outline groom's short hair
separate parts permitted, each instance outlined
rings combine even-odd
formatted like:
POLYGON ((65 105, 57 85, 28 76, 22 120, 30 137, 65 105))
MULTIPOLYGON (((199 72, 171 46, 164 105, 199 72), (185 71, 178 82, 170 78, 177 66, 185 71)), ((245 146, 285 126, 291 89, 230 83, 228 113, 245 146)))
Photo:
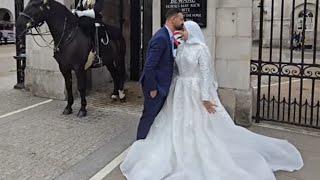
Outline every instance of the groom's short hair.
POLYGON ((179 9, 175 8, 173 9, 169 9, 166 13, 165 18, 166 16, 166 20, 170 19, 171 17, 175 16, 180 13, 181 13, 183 12, 179 9))

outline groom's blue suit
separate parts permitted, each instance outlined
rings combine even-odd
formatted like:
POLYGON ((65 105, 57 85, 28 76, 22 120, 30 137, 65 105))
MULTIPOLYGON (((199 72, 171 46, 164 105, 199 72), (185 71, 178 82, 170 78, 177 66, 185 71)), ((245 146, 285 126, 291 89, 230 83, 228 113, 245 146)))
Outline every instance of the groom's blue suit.
POLYGON ((167 28, 163 27, 153 36, 149 43, 148 48, 144 69, 141 76, 140 81, 142 85, 142 89, 144 94, 144 107, 143 114, 140 120, 139 126, 138 128, 137 139, 145 139, 155 118, 160 111, 163 106, 167 96, 172 80, 174 59, 172 49, 172 38, 167 28), (158 92, 157 96, 151 99, 150 92, 150 91, 157 90, 158 92))

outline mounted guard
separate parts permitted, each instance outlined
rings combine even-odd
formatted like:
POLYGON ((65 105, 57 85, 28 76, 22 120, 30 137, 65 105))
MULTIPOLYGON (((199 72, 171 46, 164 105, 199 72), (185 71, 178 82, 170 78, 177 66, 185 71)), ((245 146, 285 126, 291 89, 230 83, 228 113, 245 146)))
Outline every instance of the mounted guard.
POLYGON ((72 12, 80 18, 80 23, 85 24, 84 26, 89 26, 88 28, 90 28, 90 24, 94 22, 95 28, 94 32, 93 33, 91 28, 89 31, 92 36, 94 36, 95 42, 94 40, 94 45, 93 52, 90 53, 89 57, 93 57, 94 59, 92 63, 92 67, 99 67, 103 66, 99 49, 100 40, 104 45, 107 45, 109 41, 109 38, 107 33, 99 33, 100 28, 105 25, 102 21, 102 17, 101 12, 103 10, 104 0, 79 0, 76 9, 72 11, 72 12), (87 17, 91 18, 89 20, 81 17, 87 17), (105 35, 105 37, 101 37, 101 36, 105 35))
MULTIPOLYGON (((78 117, 83 117, 87 115, 86 105, 87 105, 86 97, 87 83, 87 74, 85 65, 88 61, 88 56, 92 49, 96 51, 101 64, 107 67, 113 80, 114 87, 111 96, 112 101, 118 99, 123 103, 127 97, 124 90, 125 74, 126 76, 125 65, 126 43, 121 30, 116 27, 102 23, 101 17, 99 25, 94 22, 99 22, 96 20, 102 8, 103 0, 98 1, 94 6, 86 6, 88 11, 75 10, 73 14, 66 6, 55 0, 30 0, 26 6, 23 12, 20 13, 16 22, 17 38, 17 42, 20 42, 22 37, 28 33, 33 28, 37 29, 45 23, 47 24, 53 39, 53 43, 47 43, 43 35, 41 32, 37 31, 39 36, 48 44, 47 47, 52 49, 60 70, 65 80, 65 85, 67 92, 68 103, 63 112, 64 116, 73 113, 72 106, 74 102, 72 86, 72 71, 74 71, 77 78, 78 89, 80 93, 81 101, 81 107, 78 113, 78 117), (100 33, 101 37, 105 37, 108 39, 99 40, 93 36, 98 37, 95 35, 100 33), (88 34, 88 30, 93 31, 93 33, 88 34), (93 41, 97 47, 93 48, 93 41), (99 28, 95 28, 96 24, 99 28), (77 13, 77 18, 74 14, 77 13)), ((82 0, 79 9, 85 4, 82 0)))

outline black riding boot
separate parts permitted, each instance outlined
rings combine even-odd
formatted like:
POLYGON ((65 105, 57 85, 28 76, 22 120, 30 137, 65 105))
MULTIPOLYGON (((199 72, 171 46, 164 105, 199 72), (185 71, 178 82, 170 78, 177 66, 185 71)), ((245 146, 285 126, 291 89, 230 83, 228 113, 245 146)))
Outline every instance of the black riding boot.
POLYGON ((95 23, 95 50, 96 54, 95 52, 95 57, 92 63, 92 66, 90 67, 95 68, 101 67, 103 66, 101 56, 100 58, 100 54, 99 39, 100 39, 99 34, 99 27, 102 26, 98 23, 95 23))
POLYGON ((92 63, 91 67, 94 68, 98 68, 103 66, 101 59, 99 56, 100 55, 95 54, 95 57, 92 63))

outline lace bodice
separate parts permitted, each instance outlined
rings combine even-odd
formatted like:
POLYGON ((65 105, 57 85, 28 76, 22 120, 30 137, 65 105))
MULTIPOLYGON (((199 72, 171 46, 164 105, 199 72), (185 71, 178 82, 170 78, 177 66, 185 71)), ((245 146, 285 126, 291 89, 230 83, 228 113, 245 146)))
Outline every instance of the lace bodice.
POLYGON ((177 69, 176 76, 179 78, 192 78, 200 80, 200 87, 202 100, 212 100, 211 92, 217 90, 217 84, 214 71, 212 65, 212 59, 208 50, 207 46, 200 44, 182 44, 179 48, 177 53, 176 62, 177 69))

